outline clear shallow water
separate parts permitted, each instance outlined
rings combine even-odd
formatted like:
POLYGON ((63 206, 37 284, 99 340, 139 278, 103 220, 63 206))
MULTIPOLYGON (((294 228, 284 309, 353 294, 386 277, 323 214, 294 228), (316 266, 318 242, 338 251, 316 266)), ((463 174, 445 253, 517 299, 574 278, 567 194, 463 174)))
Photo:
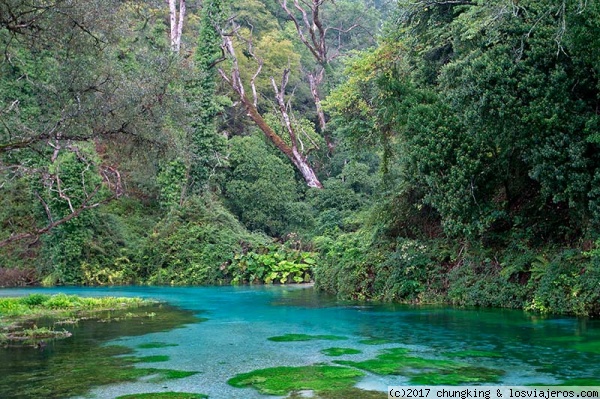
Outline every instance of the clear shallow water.
MULTIPOLYGON (((136 296, 154 298, 191 311, 209 320, 169 331, 125 337, 107 342, 134 348, 138 356, 169 355, 169 361, 149 364, 140 363, 138 367, 153 367, 201 372, 185 379, 158 382, 142 381, 93 388, 86 397, 107 398, 138 392, 177 391, 205 393, 212 399, 266 398, 252 389, 239 389, 228 386, 226 381, 235 375, 261 368, 279 366, 298 366, 343 359, 358 361, 375 357, 383 348, 404 347, 425 358, 444 358, 448 352, 467 350, 493 351, 501 354, 502 358, 463 358, 460 362, 505 370, 499 384, 522 385, 541 383, 556 384, 578 378, 600 378, 600 320, 554 317, 546 318, 518 311, 498 310, 469 310, 449 308, 340 303, 314 292, 311 288, 266 286, 262 287, 124 287, 102 288, 8 289, 0 290, 0 296, 26 295, 33 292, 74 294, 96 296, 136 296), (271 342, 266 338, 290 333, 318 335, 340 335, 349 339, 341 341, 271 342), (363 350, 362 354, 334 358, 321 354, 320 350, 331 347, 351 347, 363 350), (358 342, 369 338, 385 338, 396 342, 382 345, 366 345, 358 342), (137 349, 138 344, 161 342, 178 345, 151 349, 137 349)), ((378 376, 368 374, 357 386, 366 389, 386 390, 387 385, 407 385, 408 379, 402 376, 378 376)), ((0 361, 6 371, 0 379, 11 379, 11 359, 7 351, 0 351, 0 361)), ((44 357, 44 362, 52 365, 52 355, 44 357)))

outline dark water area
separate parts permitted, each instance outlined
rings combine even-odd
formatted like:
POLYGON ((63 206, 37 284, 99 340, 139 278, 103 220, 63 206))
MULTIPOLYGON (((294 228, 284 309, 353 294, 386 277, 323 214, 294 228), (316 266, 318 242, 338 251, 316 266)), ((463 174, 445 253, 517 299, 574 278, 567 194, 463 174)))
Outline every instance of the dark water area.
MULTIPOLYGON (((517 311, 345 303, 317 293, 311 287, 289 286, 264 286, 260 287, 130 287, 96 288, 0 289, 0 296, 18 296, 36 292, 77 294, 87 296, 134 296, 152 298, 169 303, 158 310, 147 310, 156 316, 102 323, 92 320, 61 326, 74 334, 70 338, 49 342, 42 348, 0 348, 0 397, 80 397, 109 398, 140 392, 178 391, 203 393, 214 399, 245 398, 266 398, 251 388, 233 388, 226 381, 237 374, 274 366, 300 366, 321 363, 331 364, 335 360, 361 361, 374 358, 389 348, 406 348, 413 356, 432 361, 458 358, 464 364, 501 371, 501 377, 493 384, 508 385, 596 383, 600 378, 600 320, 544 316, 517 311), (186 378, 162 380, 147 377, 133 378, 125 382, 111 383, 111 355, 144 357, 161 356, 168 360, 158 363, 137 362, 130 369, 147 368, 169 369, 199 372, 186 378), (278 342, 267 339, 288 334, 299 334, 342 337, 339 341, 318 340, 278 342), (320 351, 339 346, 359 350, 334 358, 320 351), (62 384, 48 383, 44 392, 44 381, 58 381, 62 384), (202 323, 192 316, 207 318, 202 323), (90 364, 95 368, 95 373, 89 373, 90 364)), ((384 391, 388 385, 409 385, 412 380, 404 375, 381 375, 368 373, 357 384, 358 388, 384 391)))

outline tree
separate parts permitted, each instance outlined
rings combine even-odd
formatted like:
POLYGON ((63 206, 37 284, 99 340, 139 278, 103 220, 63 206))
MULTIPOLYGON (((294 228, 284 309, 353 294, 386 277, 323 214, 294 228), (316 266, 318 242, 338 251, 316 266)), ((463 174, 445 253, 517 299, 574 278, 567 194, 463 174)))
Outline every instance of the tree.
POLYGON ((114 156, 113 147, 136 141, 157 147, 164 143, 163 129, 164 113, 159 111, 168 102, 165 95, 173 66, 166 57, 160 58, 149 50, 161 46, 145 30, 147 22, 138 24, 138 14, 129 11, 139 4, 107 1, 82 4, 59 0, 50 4, 8 1, 0 3, 0 41, 4 51, 1 65, 0 109, 0 186, 16 180, 28 183, 19 185, 38 201, 40 208, 29 210, 37 216, 31 218, 28 225, 4 229, 0 238, 3 245, 22 239, 35 239, 39 236, 124 193, 126 176, 118 164, 125 159, 114 156), (72 154, 100 179, 94 187, 87 186, 90 180, 71 176, 55 165, 68 154, 72 154), (68 213, 56 214, 44 196, 42 188, 57 193, 58 199, 67 205, 68 213), (136 39, 128 34, 143 36, 138 42, 140 51, 134 55, 126 48, 136 39), (121 24, 116 21, 124 16, 129 23, 121 24), (87 151, 97 152, 95 156, 85 155, 87 151), (74 192, 84 193, 75 200, 74 192), (138 72, 146 67, 144 75, 138 72))
MULTIPOLYGON (((288 0, 279 0, 280 5, 292 22, 299 39, 315 60, 315 65, 306 71, 306 74, 318 119, 318 124, 321 132, 325 132, 326 124, 326 117, 321 102, 322 95, 321 91, 326 73, 331 74, 331 62, 348 51, 359 49, 367 43, 373 43, 373 31, 376 25, 374 14, 368 11, 361 2, 316 0, 306 1, 293 0, 293 5, 288 4, 288 0), (361 44, 351 43, 356 37, 361 44), (353 34, 359 31, 363 34, 353 34)), ((333 143, 328 138, 328 143, 331 151, 333 143)))
POLYGON ((186 0, 179 0, 179 9, 177 9, 177 4, 176 0, 168 0, 169 5, 170 27, 170 34, 171 48, 173 52, 179 53, 181 46, 181 41, 183 26, 186 10, 186 0))
POLYGON ((246 51, 252 59, 256 60, 257 68, 250 81, 252 92, 252 100, 247 96, 242 77, 232 38, 239 30, 239 25, 232 22, 233 27, 232 33, 220 32, 223 39, 223 51, 229 58, 231 65, 229 74, 220 66, 219 71, 220 75, 231 87, 245 109, 248 115, 271 143, 283 153, 293 164, 300 173, 308 186, 315 188, 322 188, 322 185, 307 158, 300 150, 299 145, 298 134, 290 118, 289 106, 285 100, 286 89, 289 82, 290 68, 284 68, 280 83, 276 82, 275 77, 271 76, 270 79, 277 105, 277 111, 281 118, 284 127, 289 138, 289 142, 284 141, 267 122, 258 109, 258 97, 255 82, 263 67, 264 61, 254 53, 253 43, 251 39, 242 40, 247 44, 246 51))

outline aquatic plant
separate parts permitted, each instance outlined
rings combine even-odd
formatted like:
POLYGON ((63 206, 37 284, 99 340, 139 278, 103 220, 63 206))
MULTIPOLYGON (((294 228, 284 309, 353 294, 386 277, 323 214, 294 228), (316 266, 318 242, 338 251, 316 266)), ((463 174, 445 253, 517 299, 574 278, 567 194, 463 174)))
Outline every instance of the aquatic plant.
POLYGON ((442 384, 449 385, 480 382, 495 382, 504 372, 500 370, 477 367, 449 360, 433 359, 422 358, 410 355, 408 350, 404 348, 392 348, 384 351, 374 359, 357 362, 345 360, 334 361, 334 363, 354 367, 381 375, 402 375, 409 376, 412 383, 426 385, 442 384))
POLYGON ((166 355, 152 355, 154 356, 134 357, 132 359, 133 361, 139 363, 148 363, 163 362, 168 361, 170 357, 166 355))
POLYGON ((462 350, 464 351, 446 352, 443 354, 448 357, 456 357, 460 358, 471 357, 480 357, 499 358, 503 355, 497 352, 478 350, 462 350))
MULTIPOLYGON (((40 362, 35 359, 24 364, 28 373, 10 373, 0 378, 0 391, 3 397, 67 397, 83 395, 92 387, 136 380, 142 377, 148 377, 149 381, 156 382, 187 377, 197 373, 192 371, 151 368, 138 368, 134 366, 141 361, 163 361, 165 357, 135 357, 133 349, 121 346, 103 346, 102 343, 118 337, 139 335, 168 330, 197 321, 192 312, 184 311, 171 306, 155 304, 148 308, 139 308, 134 311, 144 314, 150 309, 156 315, 151 318, 144 318, 142 324, 139 318, 124 318, 114 323, 114 317, 129 310, 110 311, 113 318, 111 323, 98 323, 99 319, 84 318, 71 327, 77 330, 70 342, 58 341, 48 355, 51 361, 40 362)), ((24 360, 17 354, 13 354, 13 349, 8 348, 3 356, 10 363, 20 364, 24 360)), ((97 313, 97 317, 105 317, 109 314, 97 313)), ((40 348, 44 347, 46 343, 40 342, 40 348)))
POLYGON ((367 339, 361 340, 359 342, 360 344, 369 345, 380 345, 393 343, 394 341, 388 339, 382 338, 371 338, 367 339))
POLYGON ((276 342, 290 342, 301 341, 322 340, 344 340, 348 339, 347 337, 332 335, 320 335, 298 334, 287 334, 280 336, 276 336, 267 338, 268 340, 276 342))
MULTIPOLYGON (((330 391, 312 392, 311 399, 346 399, 350 398, 371 399, 387 399, 388 397, 386 392, 375 391, 371 391, 363 390, 358 388, 352 387, 352 388, 330 391)), ((294 399, 307 398, 301 393, 295 392, 288 396, 288 399, 294 399)))
POLYGON ((362 351, 357 349, 351 348, 347 348, 333 347, 331 348, 327 348, 320 351, 322 353, 328 356, 338 356, 347 355, 358 354, 362 353, 362 351))
POLYGON ((202 394, 193 393, 175 392, 155 392, 151 393, 146 393, 132 394, 119 396, 115 399, 203 399, 208 398, 208 395, 202 394))
POLYGON ((146 343, 138 345, 137 344, 137 348, 142 349, 152 349, 156 348, 173 347, 178 346, 178 344, 171 343, 155 342, 148 342, 150 343, 146 343))
POLYGON ((228 382, 232 386, 240 388, 245 387, 253 387, 263 394, 272 395, 285 395, 291 392, 300 390, 331 391, 347 389, 351 388, 364 373, 354 369, 343 367, 324 365, 310 365, 312 366, 292 367, 276 367, 256 370, 248 373, 240 374, 230 379, 228 382))

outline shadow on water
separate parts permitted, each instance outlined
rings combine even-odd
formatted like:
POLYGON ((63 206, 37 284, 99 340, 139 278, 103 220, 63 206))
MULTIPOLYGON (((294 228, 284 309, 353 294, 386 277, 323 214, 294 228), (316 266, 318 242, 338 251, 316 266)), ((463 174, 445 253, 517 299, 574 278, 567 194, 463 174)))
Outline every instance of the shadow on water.
MULTIPOLYGON (((134 380, 147 375, 155 375, 157 379, 166 376, 162 370, 135 368, 136 358, 119 356, 133 353, 131 349, 119 346, 103 346, 106 342, 121 337, 142 335, 155 332, 168 331, 191 323, 202 322, 193 313, 165 304, 157 304, 131 310, 109 311, 100 313, 98 318, 83 320, 71 325, 56 325, 57 329, 65 329, 73 333, 70 338, 40 342, 34 347, 30 345, 21 345, 0 349, 0 398, 62 398, 86 393, 91 387, 118 382, 134 380)), ((51 324, 48 319, 33 320, 38 326, 51 324)))

